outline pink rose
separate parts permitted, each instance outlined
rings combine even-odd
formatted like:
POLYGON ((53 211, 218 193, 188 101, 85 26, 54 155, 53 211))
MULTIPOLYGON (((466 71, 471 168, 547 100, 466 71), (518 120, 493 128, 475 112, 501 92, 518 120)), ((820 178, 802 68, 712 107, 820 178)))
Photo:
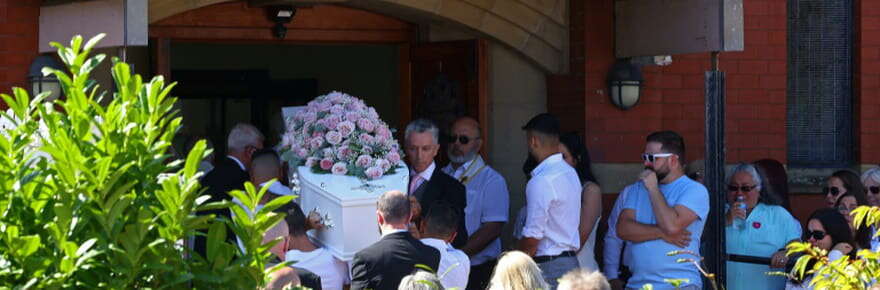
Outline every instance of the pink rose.
POLYGON ((361 151, 365 154, 369 155, 373 153, 374 151, 372 147, 370 146, 364 146, 361 151))
POLYGON ((331 159, 325 158, 320 161, 320 168, 323 170, 330 170, 334 164, 334 163, 331 159))
POLYGON ((339 115, 330 115, 324 119, 325 121, 326 126, 328 129, 332 129, 336 128, 338 124, 342 121, 341 118, 343 118, 339 115))
POLYGON ((343 113, 344 112, 344 108, 342 105, 338 104, 334 105, 330 108, 330 113, 334 115, 339 115, 343 113))
POLYGON ((312 150, 320 148, 323 144, 324 142, 324 138, 320 136, 318 136, 313 138, 312 138, 309 143, 312 150))
POLYGON ((345 114, 345 120, 355 122, 360 119, 360 115, 358 113, 354 112, 349 112, 345 114))
POLYGON ((376 166, 380 167, 381 168, 383 172, 387 172, 391 167, 391 163, 387 160, 383 159, 378 159, 376 162, 376 166))
POLYGON ((375 141, 373 136, 367 133, 361 133, 359 136, 359 141, 363 144, 370 144, 374 142, 375 141))
POLYGON ((317 110, 320 111, 325 111, 329 110, 332 105, 330 102, 326 101, 320 101, 316 106, 317 110))
POLYGON ((339 132, 335 131, 329 131, 325 136, 327 142, 333 145, 336 145, 342 142, 343 137, 339 132))
POLYGON ((374 119, 378 119, 379 117, 378 113, 376 112, 375 108, 370 107, 368 110, 368 114, 369 118, 374 119))
POLYGON ((332 174, 337 175, 345 175, 347 172, 347 168, 346 163, 342 162, 338 162, 334 164, 333 165, 331 169, 332 174))
POLYGON ((387 146, 385 145, 389 140, 386 136, 382 135, 376 135, 375 142, 382 145, 383 146, 387 146))
POLYGON ((324 148, 322 153, 323 153, 324 158, 327 158, 332 159, 336 155, 333 149, 328 147, 329 148, 324 148))
POLYGON ((391 164, 392 165, 396 165, 400 162, 401 158, 401 156, 396 152, 389 152, 385 157, 391 164))
POLYGON ((312 122, 313 122, 317 119, 317 115, 316 113, 306 112, 303 117, 303 121, 307 123, 312 122))
POLYGON ((306 159, 305 166, 310 168, 314 166, 319 160, 318 158, 314 157, 309 157, 306 159))
POLYGON ((376 129, 376 133, 377 137, 380 136, 386 139, 390 139, 392 138, 392 134, 388 127, 384 124, 379 126, 376 129))
POLYGON ((301 158, 306 158, 308 155, 309 151, 307 149, 303 148, 299 148, 297 151, 297 156, 301 158))
POLYGON ((382 169, 376 166, 374 166, 367 169, 366 168, 365 175, 370 179, 375 179, 380 178, 383 174, 383 173, 382 169))
POLYGON ((344 121, 337 124, 336 128, 342 136, 343 137, 348 137, 355 129, 355 125, 353 122, 349 121, 344 121))
POLYGON ((367 155, 360 155, 357 159, 355 164, 358 166, 363 168, 367 168, 372 162, 373 161, 372 157, 371 157, 367 155))
POLYGON ((363 118, 357 121, 357 123, 358 127, 363 130, 367 132, 371 132, 375 129, 375 125, 371 120, 364 118, 363 118))
POLYGON ((351 149, 350 149, 347 147, 343 147, 338 150, 337 151, 337 159, 340 160, 344 160, 348 158, 351 154, 351 149))

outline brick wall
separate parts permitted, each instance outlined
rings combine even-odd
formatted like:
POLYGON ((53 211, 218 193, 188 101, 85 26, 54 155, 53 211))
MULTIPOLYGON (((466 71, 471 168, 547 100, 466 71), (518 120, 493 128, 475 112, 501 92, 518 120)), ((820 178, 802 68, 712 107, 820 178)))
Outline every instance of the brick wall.
MULTIPOLYGON (((0 0, 0 93, 10 94, 12 86, 27 87, 27 75, 30 64, 37 55, 38 48, 38 21, 40 0, 0 0)), ((0 105, 5 107, 5 103, 0 105)))
MULTIPOLYGON (((674 55, 672 64, 666 67, 650 66, 643 68, 645 82, 639 104, 627 111, 619 110, 611 104, 607 92, 606 76, 614 61, 613 0, 587 0, 571 2, 571 82, 548 81, 548 108, 561 116, 579 112, 573 107, 584 106, 583 117, 585 124, 569 124, 572 128, 584 126, 593 161, 606 163, 639 162, 639 154, 643 149, 645 136, 652 131, 664 129, 677 131, 684 136, 690 159, 702 158, 704 154, 704 72, 710 68, 708 53, 674 55), (583 103, 576 102, 573 97, 584 97, 583 103), (582 81, 584 85, 583 94, 578 87, 582 81), (578 74, 582 67, 585 75, 578 74)), ((727 158, 729 162, 748 161, 769 157, 786 162, 785 117, 786 61, 786 0, 745 0, 745 51, 721 53, 721 70, 727 73, 727 158)))

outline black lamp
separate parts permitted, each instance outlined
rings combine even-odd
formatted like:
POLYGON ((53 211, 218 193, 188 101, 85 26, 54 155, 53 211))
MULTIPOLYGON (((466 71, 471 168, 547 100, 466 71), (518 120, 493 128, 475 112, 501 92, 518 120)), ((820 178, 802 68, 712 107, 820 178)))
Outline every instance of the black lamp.
POLYGON ((274 27, 272 29, 273 34, 276 38, 280 39, 284 39, 286 35, 287 31, 285 24, 290 23, 294 17, 296 13, 296 9, 292 6, 288 5, 280 5, 276 6, 269 6, 267 9, 269 19, 275 23, 274 27))
POLYGON ((32 88, 31 93, 34 96, 44 92, 50 92, 49 96, 45 99, 48 101, 52 101, 57 99, 61 96, 62 90, 59 80, 53 75, 44 76, 41 70, 45 67, 48 67, 59 70, 63 70, 65 68, 52 57, 48 55, 40 55, 32 62, 29 69, 28 78, 32 88))
POLYGON ((644 80, 639 67, 631 62, 627 59, 619 59, 613 66, 608 76, 609 90, 609 94, 613 103, 622 110, 627 110, 636 105, 639 100, 641 86, 644 80))

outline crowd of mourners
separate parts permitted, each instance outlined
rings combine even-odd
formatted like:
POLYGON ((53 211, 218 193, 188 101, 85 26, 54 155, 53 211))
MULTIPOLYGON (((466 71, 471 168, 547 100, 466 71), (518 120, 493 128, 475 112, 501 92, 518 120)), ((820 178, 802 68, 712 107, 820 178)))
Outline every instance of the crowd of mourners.
MULTIPOLYGON (((860 205, 880 205, 880 166, 859 174, 845 169, 828 176, 823 191, 827 205, 814 211, 803 224, 790 214, 786 169, 780 162, 770 159, 735 165, 726 178, 726 207, 710 208, 708 191, 702 184, 702 161, 687 162, 683 137, 673 131, 659 131, 646 136, 642 157, 644 168, 635 182, 623 188, 608 215, 601 251, 596 250, 597 233, 602 215, 602 190, 591 170, 590 157, 582 137, 575 133, 562 134, 557 117, 540 113, 523 126, 526 137, 523 143, 511 142, 510 146, 528 146, 529 155, 522 168, 526 177, 525 204, 517 216, 509 216, 510 196, 506 179, 481 157, 482 137, 479 122, 467 116, 455 120, 445 135, 434 123, 423 118, 407 125, 402 140, 410 177, 407 191, 389 191, 378 197, 376 216, 382 238, 356 254, 351 261, 342 261, 310 237, 309 232, 325 230, 318 214, 304 212, 295 200, 279 209, 287 218, 264 234, 265 242, 281 237, 282 241, 270 250, 276 263, 289 260, 293 266, 274 273, 269 289, 298 284, 315 289, 636 289, 650 283, 654 289, 674 289, 667 279, 684 279, 677 289, 702 289, 703 277, 693 263, 679 263, 680 256, 667 254, 676 250, 699 255, 704 224, 711 209, 725 212, 727 253, 733 257, 748 257, 750 262, 727 261, 726 289, 809 289, 810 278, 765 274, 772 271, 790 272, 797 257, 786 256, 785 245, 802 240, 829 252, 829 259, 852 258, 859 249, 876 249, 880 243, 873 237, 873 227, 854 228, 850 212, 860 205), (501 245, 502 230, 507 223, 514 223, 514 243, 505 249, 501 245), (449 164, 440 168, 438 153, 444 151, 449 164)), ((286 167, 275 150, 263 147, 264 137, 254 126, 239 123, 228 133, 226 157, 205 159, 199 169, 205 173, 201 181, 213 201, 231 200, 228 191, 242 188, 246 180, 263 187, 273 179, 284 180, 286 167)), ((286 186, 278 182, 271 184, 260 205, 278 196, 295 194, 286 186)), ((207 241, 201 235, 191 244, 196 252, 204 254, 207 241)), ((202 213, 230 217, 229 209, 202 213)))

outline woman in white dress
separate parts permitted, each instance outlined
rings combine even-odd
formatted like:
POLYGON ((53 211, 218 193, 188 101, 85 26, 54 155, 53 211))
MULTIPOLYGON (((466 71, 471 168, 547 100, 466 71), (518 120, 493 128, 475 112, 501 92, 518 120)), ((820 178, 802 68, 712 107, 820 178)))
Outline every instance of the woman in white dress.
MULTIPOLYGON (((841 258, 853 258, 855 241, 845 218, 837 209, 831 208, 823 208, 813 213, 809 219, 803 240, 809 242, 815 247, 828 251, 828 257, 829 261, 834 261, 841 258)), ((807 275, 801 279, 797 278, 787 281, 785 290, 793 290, 814 289, 810 284, 813 275, 807 275)), ((807 269, 812 269, 813 261, 807 265, 807 269)), ((788 268, 789 273, 794 273, 793 269, 788 268)), ((795 263, 789 263, 790 266, 795 263)))
POLYGON ((579 229, 581 247, 577 254, 580 267, 591 271, 595 271, 599 270, 594 253, 595 247, 596 231, 601 215, 602 207, 601 190, 596 180, 591 171, 591 165, 589 153, 581 137, 576 133, 568 133, 560 136, 560 147, 559 149, 563 156, 564 160, 576 170, 583 186, 581 204, 580 222, 579 229))

